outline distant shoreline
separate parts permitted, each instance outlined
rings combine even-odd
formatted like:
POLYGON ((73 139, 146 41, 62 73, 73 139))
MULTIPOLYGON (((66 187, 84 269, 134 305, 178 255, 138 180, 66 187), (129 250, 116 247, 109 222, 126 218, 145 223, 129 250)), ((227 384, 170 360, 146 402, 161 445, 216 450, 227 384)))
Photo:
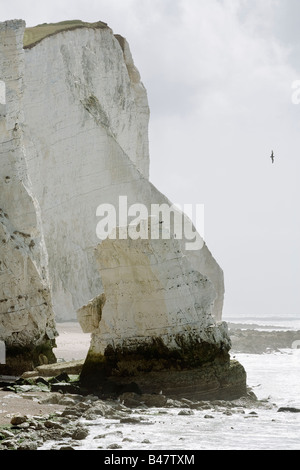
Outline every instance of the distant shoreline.
POLYGON ((276 315, 268 316, 260 316, 248 315, 242 316, 244 315, 237 316, 223 315, 223 320, 227 322, 234 322, 236 321, 241 322, 245 320, 250 321, 280 321, 280 322, 285 321, 300 321, 300 312, 298 316, 274 316, 276 315))
POLYGON ((230 322, 225 320, 227 324, 229 329, 258 329, 262 330, 266 329, 271 330, 288 330, 292 329, 287 326, 267 325, 261 325, 256 323, 230 322))

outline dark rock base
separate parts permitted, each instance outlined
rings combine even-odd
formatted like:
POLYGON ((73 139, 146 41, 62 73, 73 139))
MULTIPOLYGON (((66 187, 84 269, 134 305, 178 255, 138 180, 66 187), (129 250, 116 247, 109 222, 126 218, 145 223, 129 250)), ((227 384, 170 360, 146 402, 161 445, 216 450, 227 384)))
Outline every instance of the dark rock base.
MULTIPOLYGON (((208 364, 201 367, 189 370, 173 371, 164 371, 144 373, 134 377, 134 382, 143 394, 162 394, 174 399, 180 398, 184 398, 192 400, 233 400, 245 396, 247 392, 246 377, 246 373, 242 365, 236 361, 231 361, 226 365, 208 364)), ((124 378, 110 377, 109 381, 115 384, 132 385, 132 378, 124 378)))
POLYGON ((52 340, 47 340, 39 345, 32 345, 24 347, 12 347, 8 346, 6 350, 6 364, 0 364, 0 375, 19 376, 23 374, 24 372, 34 370, 37 365, 55 363, 57 360, 52 350, 55 346, 55 342, 52 340))
POLYGON ((239 398, 247 393, 246 374, 244 367, 237 361, 233 360, 221 361, 216 360, 193 368, 177 370, 170 369, 135 372, 134 376, 130 375, 120 375, 109 370, 105 361, 100 362, 94 361, 85 363, 80 378, 82 385, 105 396, 116 396, 127 391, 132 391, 145 394, 162 394, 174 399, 184 398, 192 400, 233 400, 239 398))

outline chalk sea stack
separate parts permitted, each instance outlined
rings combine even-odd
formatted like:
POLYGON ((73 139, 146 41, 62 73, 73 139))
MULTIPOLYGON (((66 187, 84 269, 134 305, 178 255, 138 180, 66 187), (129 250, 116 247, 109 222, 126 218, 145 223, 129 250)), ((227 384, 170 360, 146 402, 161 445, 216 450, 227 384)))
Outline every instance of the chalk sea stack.
MULTIPOLYGON (((168 237, 148 238, 115 237, 99 240, 96 230, 99 219, 97 209, 102 203, 119 208, 120 196, 125 197, 128 205, 141 204, 151 213, 152 204, 172 206, 171 202, 149 182, 149 156, 148 135, 149 109, 146 91, 132 57, 127 41, 102 22, 84 23, 78 20, 26 28, 24 20, 10 20, 0 24, 0 128, 1 154, 0 177, 0 340, 6 344, 6 364, 0 365, 0 373, 18 374, 36 367, 42 358, 50 363, 55 361, 56 322, 78 319, 84 332, 91 333, 91 344, 81 375, 82 382, 100 388, 104 382, 128 384, 133 381, 145 392, 187 396, 236 398, 246 393, 246 373, 240 364, 230 359, 229 351, 231 346, 226 323, 222 322, 224 283, 222 270, 204 242, 196 249, 188 249, 185 237, 178 239, 171 223, 168 237)), ((163 214, 159 222, 162 231, 166 221, 163 214)), ((133 229, 131 225, 122 228, 123 232, 133 229)))

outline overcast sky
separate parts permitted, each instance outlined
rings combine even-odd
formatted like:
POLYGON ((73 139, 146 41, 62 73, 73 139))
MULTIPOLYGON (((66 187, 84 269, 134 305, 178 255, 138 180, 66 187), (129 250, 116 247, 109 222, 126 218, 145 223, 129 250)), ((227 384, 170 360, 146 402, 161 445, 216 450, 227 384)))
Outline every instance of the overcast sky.
POLYGON ((0 0, 0 21, 22 17, 29 27, 45 22, 79 19, 86 21, 104 21, 117 33, 126 37, 148 93, 151 114, 150 125, 150 180, 176 204, 205 204, 205 241, 224 271, 226 288, 224 317, 243 315, 300 316, 300 223, 299 212, 300 190, 300 106, 296 89, 291 88, 300 77, 300 0, 25 0, 0 0), (275 164, 270 163, 271 150, 275 152, 275 164))

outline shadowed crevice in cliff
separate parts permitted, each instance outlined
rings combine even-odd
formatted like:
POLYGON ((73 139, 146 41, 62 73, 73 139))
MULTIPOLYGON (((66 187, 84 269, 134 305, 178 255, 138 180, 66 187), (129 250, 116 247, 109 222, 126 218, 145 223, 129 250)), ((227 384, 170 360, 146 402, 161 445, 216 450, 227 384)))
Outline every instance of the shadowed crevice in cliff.
POLYGON ((103 126, 109 131, 110 126, 110 122, 105 110, 103 110, 99 101, 94 95, 91 95, 81 101, 84 107, 91 115, 95 120, 97 124, 103 126))

